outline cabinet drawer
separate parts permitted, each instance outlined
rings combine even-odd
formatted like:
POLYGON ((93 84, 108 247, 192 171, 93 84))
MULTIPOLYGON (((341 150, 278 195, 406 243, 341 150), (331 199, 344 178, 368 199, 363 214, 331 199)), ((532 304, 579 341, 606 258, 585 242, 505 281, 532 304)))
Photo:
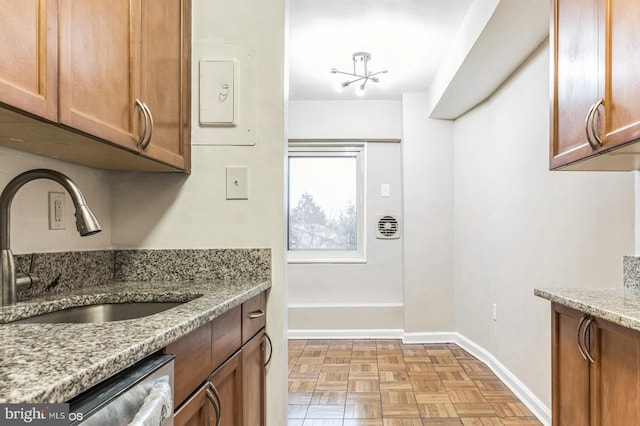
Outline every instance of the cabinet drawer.
POLYGON ((211 367, 210 372, 219 366, 241 347, 241 305, 215 319, 212 323, 212 338, 211 367))
POLYGON ((208 323, 166 347, 164 353, 175 355, 174 391, 174 408, 179 406, 192 392, 193 390, 198 388, 201 384, 209 375, 212 369, 211 362, 212 343, 211 345, 212 334, 211 329, 213 323, 208 323))
POLYGON ((265 327, 266 321, 266 293, 264 292, 260 294, 242 304, 242 342, 243 344, 250 340, 259 330, 265 327))

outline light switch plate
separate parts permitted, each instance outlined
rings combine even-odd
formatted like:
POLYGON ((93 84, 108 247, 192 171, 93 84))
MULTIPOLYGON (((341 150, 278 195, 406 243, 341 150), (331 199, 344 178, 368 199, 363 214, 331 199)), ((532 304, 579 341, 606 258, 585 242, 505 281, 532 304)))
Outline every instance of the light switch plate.
POLYGON ((248 166, 226 166, 226 200, 248 200, 248 166))
POLYGON ((388 184, 381 184, 381 196, 384 197, 390 197, 390 185, 388 184))
POLYGON ((237 87, 236 70, 237 66, 234 60, 201 60, 199 66, 200 71, 199 88, 199 109, 200 125, 232 126, 236 124, 236 97, 237 87))

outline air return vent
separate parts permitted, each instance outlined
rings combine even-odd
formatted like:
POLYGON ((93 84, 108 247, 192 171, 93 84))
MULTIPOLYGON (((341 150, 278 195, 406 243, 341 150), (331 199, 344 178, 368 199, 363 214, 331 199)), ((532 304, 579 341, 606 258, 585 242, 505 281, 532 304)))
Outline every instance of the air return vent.
POLYGON ((400 236, 400 225, 398 217, 388 215, 384 215, 379 217, 377 221, 376 234, 376 238, 381 239, 398 239, 400 236))

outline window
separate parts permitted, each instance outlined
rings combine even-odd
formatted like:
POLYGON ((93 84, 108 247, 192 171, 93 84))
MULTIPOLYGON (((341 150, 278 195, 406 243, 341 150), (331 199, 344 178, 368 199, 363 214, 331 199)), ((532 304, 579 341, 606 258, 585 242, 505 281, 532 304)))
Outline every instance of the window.
POLYGON ((364 238, 363 234, 364 200, 364 145, 316 145, 289 143, 288 226, 288 258, 290 262, 351 262, 364 261, 364 238))

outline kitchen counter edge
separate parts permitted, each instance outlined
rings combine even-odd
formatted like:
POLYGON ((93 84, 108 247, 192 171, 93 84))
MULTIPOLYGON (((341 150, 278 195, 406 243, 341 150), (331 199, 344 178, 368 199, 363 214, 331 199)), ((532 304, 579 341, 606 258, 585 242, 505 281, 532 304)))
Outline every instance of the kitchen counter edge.
POLYGON ((534 289, 534 295, 579 311, 611 322, 633 330, 640 331, 640 289, 624 288, 545 288, 541 289, 534 289))
MULTIPOLYGON (((177 307, 151 316, 130 320, 89 324, 0 324, 0 341, 5 342, 0 350, 0 403, 56 403, 65 402, 147 356, 158 351, 194 330, 257 295, 271 288, 271 281, 258 282, 214 282, 194 283, 168 282, 118 283, 97 287, 94 294, 86 290, 58 295, 16 305, 19 318, 26 312, 44 313, 51 310, 94 303, 180 300, 187 302, 177 307)), ((13 316, 3 307, 5 316, 13 316)))

